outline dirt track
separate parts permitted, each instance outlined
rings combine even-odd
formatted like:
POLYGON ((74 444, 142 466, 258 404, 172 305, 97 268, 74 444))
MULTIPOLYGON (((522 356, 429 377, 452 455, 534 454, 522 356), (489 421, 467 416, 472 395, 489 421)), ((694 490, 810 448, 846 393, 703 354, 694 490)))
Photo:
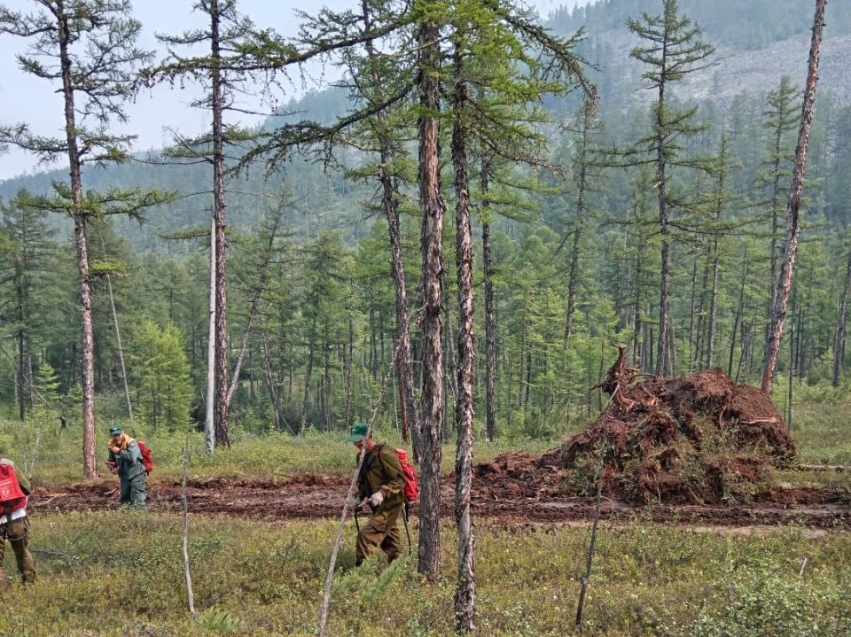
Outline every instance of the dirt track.
MULTIPOLYGON (((845 496, 824 491, 789 489, 760 494, 752 503, 721 506, 664 505, 636 506, 610 499, 603 500, 602 518, 622 523, 638 519, 660 522, 676 521, 689 526, 710 526, 736 527, 794 525, 822 529, 851 530, 851 508, 845 496)), ((285 481, 267 482, 252 480, 225 480, 192 481, 187 488, 189 511, 195 514, 221 514, 268 520, 313 519, 339 519, 350 479, 316 474, 302 474, 285 481)), ((497 480, 477 489, 474 481, 473 512, 475 517, 495 518, 508 525, 529 523, 557 525, 592 520, 594 515, 594 499, 582 497, 558 497, 540 494, 531 497, 511 483, 497 480)), ((117 480, 104 480, 70 485, 62 490, 35 489, 30 504, 32 512, 102 510, 118 507, 117 480)), ((154 481, 149 484, 149 505, 152 510, 178 512, 182 510, 180 484, 154 481)), ((453 515, 453 479, 448 475, 443 482, 442 511, 447 518, 453 515)))

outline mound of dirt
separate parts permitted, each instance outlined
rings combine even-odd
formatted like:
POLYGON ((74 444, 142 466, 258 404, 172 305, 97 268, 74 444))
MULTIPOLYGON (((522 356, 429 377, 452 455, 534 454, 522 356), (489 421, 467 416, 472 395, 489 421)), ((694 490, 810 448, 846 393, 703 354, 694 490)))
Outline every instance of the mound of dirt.
POLYGON ((582 495, 594 493, 602 469, 602 490, 606 496, 636 503, 724 504, 747 500, 758 492, 772 467, 789 465, 798 452, 770 398, 751 386, 737 386, 719 369, 703 371, 684 378, 653 378, 628 388, 638 371, 626 366, 623 351, 600 386, 613 400, 589 429, 570 438, 561 446, 526 464, 515 454, 499 457, 495 462, 476 467, 476 476, 485 483, 505 482, 529 496, 543 492, 582 495))

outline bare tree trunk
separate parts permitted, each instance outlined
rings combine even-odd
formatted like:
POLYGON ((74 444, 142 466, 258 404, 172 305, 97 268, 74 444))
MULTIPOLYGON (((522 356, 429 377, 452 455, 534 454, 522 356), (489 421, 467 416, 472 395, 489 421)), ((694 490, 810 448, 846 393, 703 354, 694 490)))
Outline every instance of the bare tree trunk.
POLYGON ((215 411, 216 445, 230 447, 227 397, 228 387, 228 345, 227 322, 226 281, 226 239, 223 134, 223 123, 222 118, 224 106, 221 71, 219 64, 221 60, 220 39, 220 14, 218 0, 210 0, 211 32, 211 87, 212 119, 213 171, 214 210, 216 242, 216 312, 215 316, 216 338, 216 351, 215 368, 216 372, 215 411))
POLYGON ((586 567, 582 578, 575 622, 575 626, 580 627, 582 623, 585 601, 592 571, 599 522, 601 515, 602 487, 604 478, 605 459, 606 447, 606 440, 603 439, 600 449, 600 462, 597 479, 597 486, 595 502, 595 513, 591 531, 591 536, 588 549, 586 556, 586 567))
POLYGON ((834 344, 833 376, 832 381, 833 388, 838 388, 840 384, 841 370, 845 347, 847 314, 849 298, 851 294, 851 256, 849 256, 849 260, 847 265, 844 289, 840 300, 834 344))
POLYGON ((475 631, 475 574, 473 533, 471 511, 473 425, 474 416, 473 397, 474 345, 473 320, 473 260, 469 184, 467 169, 466 129, 463 118, 469 103, 464 78, 464 67, 461 52, 457 47, 454 54, 455 84, 453 94, 452 160, 455 178, 456 212, 456 263, 458 296, 457 377, 455 400, 455 419, 457 431, 457 445, 455 467, 455 517, 458 530, 458 574, 454 606, 456 629, 470 631, 475 631))
POLYGON ((122 342, 114 299, 113 290, 110 276, 107 274, 106 276, 111 309, 117 341, 119 357, 126 402, 128 410, 128 414, 131 424, 133 421, 133 415, 132 406, 126 370, 122 342))
POLYGON ((81 317, 81 384, 83 404, 83 476, 87 479, 97 477, 94 378, 94 345, 91 283, 86 232, 86 219, 83 207, 83 192, 81 172, 81 160, 77 140, 76 111, 71 73, 72 63, 69 47, 71 39, 68 16, 64 13, 64 7, 58 7, 60 61, 64 103, 65 127, 73 204, 74 234, 78 269, 81 317))
POLYGON ((215 215, 211 215, 210 254, 209 320, 207 356, 207 368, 205 414, 205 449, 208 454, 212 454, 216 443, 215 410, 215 391, 216 349, 215 343, 216 309, 216 256, 217 248, 215 215))
POLYGON ((275 385, 275 380, 271 362, 267 335, 264 333, 262 337, 261 346, 264 375, 273 411, 273 426, 276 431, 282 431, 282 424, 280 418, 280 400, 275 385))
POLYGON ((788 298, 792 283, 800 231, 799 222, 799 206, 810 131, 812 122, 818 74, 820 51, 826 0, 816 0, 816 4, 807 78, 797 145, 793 180, 788 199, 786 218, 787 231, 784 257, 772 310, 771 325, 767 344, 761 384, 761 390, 767 394, 771 392, 783 331, 788 302, 788 298))
MULTIPOLYGON (((23 316, 19 316, 21 327, 16 335, 17 345, 16 379, 15 390, 15 396, 19 409, 19 418, 22 423, 25 420, 27 407, 26 394, 25 388, 26 384, 25 375, 25 362, 26 358, 25 335, 23 327, 24 323, 23 316)), ((22 299, 19 298, 19 308, 22 308, 22 299)))
POLYGON ((442 250, 442 231, 445 206, 440 193, 439 171, 439 121, 440 99, 438 71, 440 64, 440 31, 438 23, 430 19, 421 24, 419 34, 420 104, 423 109, 419 124, 419 177, 420 197, 423 213, 421 241, 423 258, 422 275, 423 306, 422 311, 422 372, 423 376, 422 405, 422 459, 418 571, 433 578, 439 572, 441 563, 440 534, 440 471, 442 456, 442 384, 443 378, 441 310, 443 261, 442 250))

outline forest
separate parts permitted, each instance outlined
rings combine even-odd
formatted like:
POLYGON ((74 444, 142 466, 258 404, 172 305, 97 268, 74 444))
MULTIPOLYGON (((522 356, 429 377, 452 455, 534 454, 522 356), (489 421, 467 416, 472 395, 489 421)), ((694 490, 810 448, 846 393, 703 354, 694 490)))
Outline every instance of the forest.
MULTIPOLYGON (((599 0, 541 15, 520 0, 364 0, 345 10, 305 9, 296 36, 287 37, 241 13, 237 0, 199 0, 191 8, 207 21, 202 29, 158 36, 159 51, 143 51, 130 0, 31 0, 26 11, 7 9, 0 0, 0 37, 27 41, 19 70, 50 83, 62 98, 62 127, 50 137, 26 123, 0 120, 0 148, 16 147, 57 168, 0 181, 0 450, 14 448, 28 467, 60 456, 40 445, 74 441, 63 468, 50 465, 36 501, 80 533, 63 548, 92 554, 84 520, 63 516, 109 507, 100 484, 106 430, 117 422, 157 444, 164 478, 151 490, 162 511, 147 538, 143 519, 103 517, 107 537, 125 532, 158 561, 157 537, 174 538, 180 505, 187 526, 187 475, 199 513, 294 519, 328 516, 350 468, 338 444, 358 421, 412 449, 422 487, 412 558, 431 584, 442 568, 441 481, 453 474, 458 570, 406 624, 368 634, 438 634, 476 630, 476 615, 488 635, 564 634, 566 623, 547 624, 547 610, 500 610, 498 589, 476 602, 471 513, 502 501, 505 520, 551 524, 559 517, 522 508, 514 499, 587 498, 578 519, 594 521, 586 570, 521 575, 559 583, 553 600, 582 585, 575 627, 579 631, 601 510, 620 524, 625 555, 603 554, 602 572, 614 583, 624 577, 616 564, 634 561, 646 582, 686 580, 693 594, 707 577, 725 591, 736 549, 689 539, 681 551, 706 555, 707 573, 678 572, 689 556, 654 568, 654 542, 677 554, 676 539, 643 531, 641 513, 618 511, 614 498, 647 506, 650 522, 680 520, 680 505, 773 504, 799 449, 807 466, 847 465, 847 446, 831 451, 821 426, 837 436, 851 369, 846 347, 851 274, 851 109, 841 71, 851 59, 851 4, 818 0, 599 0), (735 418, 767 429, 726 465, 715 458, 666 490, 659 480, 683 446, 638 467, 648 426, 672 427, 704 441, 692 411, 722 395, 733 406, 741 386, 760 394, 760 411, 735 418), (115 129, 140 91, 187 84, 200 88, 193 104, 210 130, 145 153, 115 129), (726 64, 804 39, 811 49, 794 69, 768 70, 731 98, 726 64), (336 79, 296 97, 270 97, 309 61, 324 64, 336 79), (291 484, 318 499, 305 507, 250 499, 291 484), (250 93, 276 107, 259 126, 244 126, 240 99, 250 93), (614 415, 638 432, 616 453, 614 415), (585 434, 533 461, 515 449, 540 452, 587 427, 585 434), (672 418, 640 419, 668 399, 672 418), (622 475, 642 476, 639 487, 618 491, 622 475), (232 494, 227 507, 214 504, 214 490, 232 494), (695 76, 718 90, 696 90, 695 76), (770 478, 761 453, 777 465, 770 478)), ((270 534, 276 557, 300 554, 311 567, 240 584, 249 604, 294 602, 298 616, 287 623, 257 616, 239 621, 225 594, 202 576, 198 606, 209 608, 196 634, 317 634, 292 577, 321 588, 319 544, 328 544, 334 529, 307 525, 296 531, 304 546, 270 534)), ((742 617, 742 636, 767 624, 788 635, 810 635, 811 622, 788 630, 752 609, 725 614, 736 597, 731 583, 727 602, 719 596, 693 616, 684 597, 673 616, 650 603, 607 614, 600 598, 589 603, 589 634, 722 635, 742 617)), ((230 572, 257 559, 211 516, 184 556, 216 555, 209 568, 230 572)), ((807 508, 801 526, 846 528, 847 484, 823 475, 794 492, 830 509, 825 518, 807 508)), ((842 578, 825 566, 823 582, 824 635, 844 634, 842 578)), ((396 562, 375 585, 350 574, 334 592, 387 595, 396 562)), ((484 523, 483 552, 502 551, 499 517, 484 523)), ((722 431, 733 407, 711 412, 728 451, 735 434, 722 431)), ((147 618, 177 612, 153 592, 147 618)), ((848 534, 817 549, 826 565, 848 534)), ((239 519, 237 534, 253 538, 258 529, 239 519)), ((769 541, 753 549, 766 557, 778 548, 769 541)), ((494 555, 485 569, 512 571, 494 555)), ((348 616, 340 631, 362 628, 348 616)))
MULTIPOLYGON (((589 388, 613 359, 616 343, 629 341, 633 360, 646 371, 657 370, 660 246, 652 166, 646 162, 653 104, 627 100, 610 79, 598 92, 592 112, 573 86, 538 94, 550 110, 536 112, 523 135, 535 144, 527 163, 502 161, 486 191, 481 174, 482 148, 469 150, 476 332, 475 378, 480 390, 486 378, 485 293, 492 294, 495 408, 500 435, 545 436, 598 407, 589 388), (490 237, 488 274, 481 242, 485 226, 490 237)), ((243 358, 231 408, 239 425, 253 430, 339 429, 368 412, 381 373, 393 355, 396 300, 380 191, 371 175, 376 159, 348 137, 332 147, 319 142, 266 168, 241 168, 246 144, 227 150, 224 194, 227 211, 227 366, 243 358)), ((688 116, 679 139, 672 144, 670 256, 669 358, 660 369, 671 376, 718 366, 737 382, 754 382, 761 373, 771 302, 783 249, 783 218, 794 159, 803 77, 780 76, 762 93, 744 94, 723 110, 710 101, 673 103, 671 108, 688 116)), ((135 215, 96 214, 87 219, 89 259, 92 265, 93 382, 108 417, 123 415, 128 400, 152 427, 180 428, 188 419, 203 420, 209 284, 209 211, 213 205, 211 162, 166 161, 160 166, 132 161, 103 170, 84 164, 82 174, 86 191, 158 191, 170 201, 135 215)), ((79 419, 79 296, 67 209, 27 203, 51 195, 51 185, 67 173, 60 170, 3 182, 3 304, 0 327, 6 335, 0 377, 2 403, 21 417, 32 411, 39 382, 54 386, 65 420, 79 419)), ((848 228, 851 109, 831 98, 830 86, 821 87, 811 137, 802 209, 800 255, 790 299, 786 344, 778 359, 778 373, 810 386, 840 387, 847 374, 844 341, 850 258, 848 228)), ((411 309, 420 302, 420 219, 411 172, 413 129, 399 125, 397 170, 400 246, 411 309)), ((353 86, 337 86, 288 106, 323 127, 352 111, 344 97, 359 105, 353 86)), ((453 396, 456 280, 445 269, 442 298, 447 395, 453 396)), ((621 12, 647 10, 641 3, 598 2, 573 13, 574 21, 587 14, 589 33, 601 14, 626 28, 621 12)), ((444 157, 440 177, 447 211, 456 206, 449 156, 444 157)), ((451 228, 446 224, 443 250, 446 265, 455 260, 451 228)), ((419 371, 420 334, 411 329, 412 364, 419 371)), ((796 2, 798 30, 807 30, 806 2, 796 2)), ((298 121, 292 116, 271 118, 265 132, 298 121)), ((485 414, 485 391, 475 392, 475 414, 485 414)), ((786 34, 778 10, 776 30, 764 21, 775 39, 786 34)), ((598 62, 579 40, 574 54, 598 62)), ((409 105, 399 105, 398 116, 417 117, 409 105)), ((839 3, 831 27, 849 12, 839 3)), ((775 394, 782 404, 788 381, 775 394)), ((441 114, 447 131, 452 114, 441 114)), ((563 25, 556 11, 552 27, 563 25)))

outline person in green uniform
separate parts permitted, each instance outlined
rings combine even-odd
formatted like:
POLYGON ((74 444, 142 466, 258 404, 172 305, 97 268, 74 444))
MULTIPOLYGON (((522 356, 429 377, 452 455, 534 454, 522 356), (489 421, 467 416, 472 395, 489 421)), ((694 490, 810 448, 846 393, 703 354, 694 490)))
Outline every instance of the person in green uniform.
POLYGON ((120 426, 114 426, 109 429, 110 439, 108 444, 109 452, 107 464, 112 472, 118 474, 120 482, 120 504, 133 506, 142 509, 146 508, 146 474, 142 460, 142 456, 138 444, 133 438, 126 434, 120 426))
POLYGON ((365 454, 357 484, 361 507, 368 507, 371 515, 367 523, 361 526, 357 537, 356 562, 358 566, 371 555, 382 549, 390 562, 400 555, 402 545, 401 541, 400 520, 404 506, 404 475, 397 454, 390 445, 376 443, 369 432, 369 426, 360 422, 351 427, 348 440, 354 443, 359 450, 363 449, 365 454))
POLYGON ((3 565, 6 543, 10 543, 15 555, 18 569, 25 584, 35 581, 36 575, 33 557, 28 549, 29 533, 30 528, 26 508, 31 487, 28 479, 15 465, 11 460, 3 457, 0 452, 0 591, 4 588, 6 583, 3 565))

